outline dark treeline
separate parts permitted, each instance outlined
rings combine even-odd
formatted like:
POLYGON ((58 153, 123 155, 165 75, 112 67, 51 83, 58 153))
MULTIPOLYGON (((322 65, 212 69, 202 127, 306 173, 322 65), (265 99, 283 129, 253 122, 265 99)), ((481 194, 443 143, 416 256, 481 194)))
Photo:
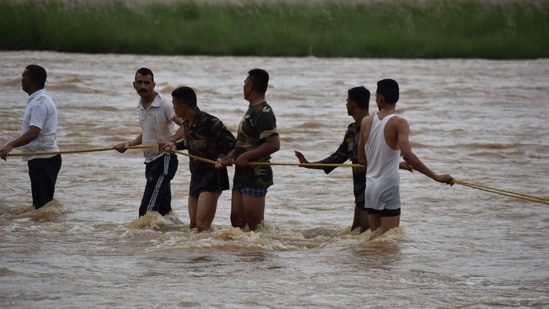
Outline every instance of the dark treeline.
POLYGON ((549 1, 430 1, 415 5, 413 1, 375 1, 363 3, 328 2, 302 3, 249 1, 240 3, 207 2, 203 3, 185 1, 131 6, 121 1, 98 4, 57 0, 59 1, 19 2, 1 1, 0 8, 1 50, 45 50, 88 53, 117 53, 165 55, 302 56, 380 58, 460 58, 521 59, 544 58, 549 56, 549 1))

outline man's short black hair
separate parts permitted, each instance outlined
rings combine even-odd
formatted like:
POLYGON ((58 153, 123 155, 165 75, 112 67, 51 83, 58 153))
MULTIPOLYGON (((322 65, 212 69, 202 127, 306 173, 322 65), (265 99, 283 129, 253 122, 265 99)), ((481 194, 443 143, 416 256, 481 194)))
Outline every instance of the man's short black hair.
POLYGON ((197 99, 195 91, 192 88, 185 86, 177 88, 173 90, 171 94, 174 99, 179 100, 186 105, 190 107, 196 107, 197 105, 197 99))
POLYGON ((265 70, 257 68, 256 68, 249 71, 248 74, 251 80, 253 89, 258 92, 264 94, 266 93, 268 86, 269 79, 269 75, 265 70))
POLYGON ((139 74, 143 76, 151 75, 151 79, 154 83, 154 76, 153 72, 150 69, 143 67, 139 69, 138 69, 136 73, 136 75, 139 74))
POLYGON ((392 104, 396 104, 399 99, 399 86, 397 82, 395 80, 391 79, 384 79, 377 82, 377 88, 376 93, 383 95, 383 96, 387 102, 392 104))
POLYGON ((354 87, 348 90, 348 95, 349 99, 357 104, 360 108, 364 110, 368 110, 369 108, 370 95, 370 91, 366 88, 363 86, 357 86, 359 87, 354 87))
POLYGON ((45 87, 45 83, 47 78, 47 74, 46 70, 42 67, 38 65, 34 64, 31 64, 27 66, 26 67, 27 74, 34 83, 41 89, 45 87))

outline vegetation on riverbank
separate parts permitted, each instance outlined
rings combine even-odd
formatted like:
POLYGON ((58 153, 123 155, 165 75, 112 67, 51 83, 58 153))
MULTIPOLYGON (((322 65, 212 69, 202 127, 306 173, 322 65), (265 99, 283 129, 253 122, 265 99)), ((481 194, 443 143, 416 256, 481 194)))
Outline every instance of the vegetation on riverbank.
POLYGON ((321 1, 311 5, 306 2, 256 1, 231 2, 167 1, 133 6, 120 0, 94 3, 63 1, 0 1, 1 50, 49 50, 69 52, 181 55, 297 56, 386 58, 459 58, 524 59, 549 57, 549 1, 496 1, 452 0, 424 1, 417 5, 415 1, 367 1, 363 2, 321 1))

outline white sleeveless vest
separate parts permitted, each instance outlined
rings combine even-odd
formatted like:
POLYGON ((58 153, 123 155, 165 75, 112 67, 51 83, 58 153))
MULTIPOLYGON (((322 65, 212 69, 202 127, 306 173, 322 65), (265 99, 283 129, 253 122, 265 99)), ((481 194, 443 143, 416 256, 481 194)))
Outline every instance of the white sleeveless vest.
POLYGON ((392 210, 400 208, 400 198, 399 189, 400 177, 399 172, 400 150, 394 150, 389 147, 385 141, 384 132, 385 127, 388 121, 396 115, 393 114, 386 117, 382 120, 379 120, 377 112, 373 118, 368 140, 364 147, 367 163, 365 198, 365 204, 366 208, 372 208, 378 210, 388 209, 392 210))

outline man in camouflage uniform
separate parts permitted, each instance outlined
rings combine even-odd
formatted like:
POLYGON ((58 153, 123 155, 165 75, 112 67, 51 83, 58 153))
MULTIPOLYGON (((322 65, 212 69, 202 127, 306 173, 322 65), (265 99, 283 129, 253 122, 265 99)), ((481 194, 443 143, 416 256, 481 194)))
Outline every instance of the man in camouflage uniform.
POLYGON ((269 75, 264 69, 251 69, 244 82, 243 91, 244 97, 249 103, 248 109, 241 121, 239 126, 235 149, 218 164, 222 166, 230 165, 234 163, 236 167, 233 182, 231 217, 232 226, 243 229, 247 226, 252 231, 257 229, 264 219, 265 199, 268 187, 273 184, 273 173, 270 165, 259 165, 247 164, 251 162, 269 162, 271 154, 279 150, 280 142, 276 126, 276 118, 270 106, 265 99, 265 94, 268 87, 269 75))
MULTIPOLYGON (((354 164, 358 164, 358 149, 357 147, 360 134, 360 125, 362 118, 368 115, 370 91, 362 86, 349 89, 346 104, 347 114, 353 117, 355 121, 349 124, 343 140, 338 149, 332 154, 326 158, 314 163, 343 163, 349 159, 354 164)), ((352 167, 353 177, 353 188, 355 200, 355 204, 354 217, 351 230, 360 227, 361 233, 368 229, 368 218, 365 210, 364 197, 366 182, 366 167, 352 167)), ((308 168, 321 169, 327 174, 334 170, 335 166, 303 166, 308 168)), ((301 152, 295 150, 295 154, 301 163, 310 163, 301 152)))
POLYGON ((209 231, 216 212, 218 199, 223 190, 229 189, 228 173, 225 166, 217 168, 210 162, 198 159, 201 158, 216 161, 234 149, 235 139, 233 135, 218 118, 200 110, 197 105, 197 99, 194 90, 189 87, 179 87, 172 92, 172 101, 176 116, 183 118, 184 139, 175 143, 161 143, 159 148, 168 151, 187 149, 189 154, 198 158, 190 158, 189 165, 191 176, 188 204, 188 210, 190 218, 190 229, 196 228, 200 231, 209 231))

